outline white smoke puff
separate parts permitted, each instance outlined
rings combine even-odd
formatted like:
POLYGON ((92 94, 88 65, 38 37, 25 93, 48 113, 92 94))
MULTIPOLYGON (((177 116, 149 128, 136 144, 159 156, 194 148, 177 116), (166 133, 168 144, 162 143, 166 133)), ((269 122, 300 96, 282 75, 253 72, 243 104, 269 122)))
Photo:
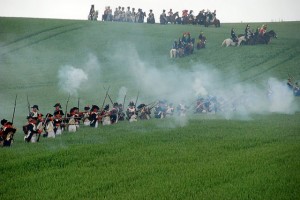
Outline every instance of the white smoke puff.
POLYGON ((61 90, 72 95, 77 95, 78 91, 84 82, 88 80, 88 76, 82 69, 76 68, 75 68, 72 66, 66 65, 68 66, 63 66, 58 72, 59 86, 61 90))
POLYGON ((195 92, 197 96, 204 96, 208 95, 208 93, 202 82, 200 78, 196 78, 194 81, 194 83, 192 87, 195 92))
POLYGON ((86 64, 86 71, 89 71, 87 72, 92 73, 98 70, 99 70, 100 67, 98 59, 95 55, 90 53, 88 56, 88 60, 86 64))
POLYGON ((293 105, 294 97, 294 96, 292 92, 290 91, 285 83, 280 82, 274 78, 270 78, 268 82, 269 82, 270 87, 269 89, 270 91, 269 96, 270 102, 269 106, 270 112, 275 112, 289 114, 294 113, 296 109, 294 103, 293 105))

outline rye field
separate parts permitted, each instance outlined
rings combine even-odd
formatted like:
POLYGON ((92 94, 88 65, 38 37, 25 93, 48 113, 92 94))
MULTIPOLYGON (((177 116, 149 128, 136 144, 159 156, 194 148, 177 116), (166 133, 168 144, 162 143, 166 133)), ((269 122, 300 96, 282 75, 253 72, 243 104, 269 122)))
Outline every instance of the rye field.
MULTIPOLYGON (((222 24, 220 28, 188 25, 159 25, 43 19, 9 18, 0 18, 0 119, 12 120, 15 96, 17 96, 14 124, 18 129, 11 148, 0 148, 1 161, 0 170, 0 199, 263 199, 300 199, 300 97, 293 97, 281 91, 289 76, 300 82, 300 22, 288 22, 268 23, 268 30, 274 30, 278 36, 267 45, 232 47, 220 47, 223 40, 230 37, 230 31, 232 27, 239 33, 243 33, 246 23, 222 24), (28 108, 27 95, 31 106, 37 104, 41 113, 53 113, 55 103, 60 102, 64 110, 69 95, 68 109, 79 104, 81 111, 85 105, 95 104, 101 107, 108 87, 111 98, 115 101, 122 102, 126 93, 125 107, 131 100, 135 101, 139 93, 138 102, 147 104, 164 98, 177 105, 182 99, 189 105, 195 104, 196 94, 222 95, 231 99, 247 96, 251 102, 249 107, 241 107, 235 112, 213 114, 209 113, 195 114, 190 108, 185 118, 173 117, 162 119, 139 120, 135 123, 123 121, 111 126, 100 126, 96 129, 89 127, 82 127, 75 133, 66 132, 54 139, 42 138, 39 143, 24 143, 22 127, 27 122, 28 108), (196 39, 201 31, 207 38, 206 49, 195 50, 193 54, 182 58, 170 59, 169 52, 174 40, 182 36, 182 32, 190 32, 196 39), (279 90, 278 102, 274 103, 267 100, 267 89, 272 89, 275 95, 279 90)), ((252 28, 260 27, 263 23, 249 23, 252 28)), ((107 98, 105 104, 111 104, 107 98)))

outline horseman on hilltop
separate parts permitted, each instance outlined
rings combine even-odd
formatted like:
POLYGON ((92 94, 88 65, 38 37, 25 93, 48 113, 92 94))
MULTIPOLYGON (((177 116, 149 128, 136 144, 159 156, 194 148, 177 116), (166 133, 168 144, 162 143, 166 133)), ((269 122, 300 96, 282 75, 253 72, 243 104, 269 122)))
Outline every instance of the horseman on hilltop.
POLYGON ((155 23, 155 19, 154 14, 152 11, 152 9, 150 9, 150 11, 148 15, 147 22, 148 23, 154 24, 155 23))
POLYGON ((162 13, 160 16, 160 24, 167 24, 168 20, 167 19, 167 17, 164 9, 162 13))
POLYGON ((168 13, 168 17, 172 17, 173 16, 173 12, 171 8, 168 13))

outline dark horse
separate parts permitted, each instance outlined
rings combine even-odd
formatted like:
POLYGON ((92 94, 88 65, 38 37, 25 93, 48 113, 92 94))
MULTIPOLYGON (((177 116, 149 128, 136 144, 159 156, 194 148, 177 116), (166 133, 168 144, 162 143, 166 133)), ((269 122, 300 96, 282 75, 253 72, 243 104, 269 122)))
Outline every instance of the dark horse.
POLYGON ((167 16, 167 23, 170 22, 172 24, 176 24, 177 19, 176 21, 176 19, 180 18, 178 12, 176 12, 171 16, 167 16))
POLYGON ((189 43, 187 43, 184 47, 184 55, 188 55, 193 54, 194 50, 194 48, 195 38, 191 38, 189 43))
MULTIPOLYGON (((271 38, 277 38, 277 35, 274 30, 271 30, 267 32, 262 36, 258 34, 260 33, 257 32, 253 34, 251 34, 250 38, 245 42, 240 43, 243 45, 247 45, 264 44, 269 44, 271 40, 271 38)), ((239 34, 238 37, 245 35, 243 34, 239 34)))
POLYGON ((277 34, 273 31, 275 30, 271 30, 267 32, 262 36, 257 36, 257 38, 255 44, 269 44, 269 43, 271 40, 271 38, 276 38, 277 40, 277 34))

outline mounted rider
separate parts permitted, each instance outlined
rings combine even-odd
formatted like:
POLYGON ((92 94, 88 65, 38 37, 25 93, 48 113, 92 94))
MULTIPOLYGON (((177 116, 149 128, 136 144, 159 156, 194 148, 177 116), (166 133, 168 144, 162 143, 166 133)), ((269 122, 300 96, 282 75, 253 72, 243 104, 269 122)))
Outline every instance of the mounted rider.
POLYGON ((206 38, 203 33, 204 32, 200 32, 199 37, 198 35, 197 49, 204 48, 205 48, 206 44, 206 38))
POLYGON ((193 21, 194 19, 194 17, 193 10, 190 10, 188 17, 189 17, 189 21, 193 21))
POLYGON ((188 17, 188 10, 183 10, 182 13, 182 18, 188 17))
POLYGON ((265 34, 267 29, 267 25, 265 24, 263 24, 259 31, 259 36, 261 36, 261 37, 265 35, 263 34, 265 34))
POLYGON ((251 25, 247 24, 245 30, 245 37, 246 41, 251 37, 252 33, 250 29, 250 26, 251 25))
POLYGON ((148 15, 147 22, 148 23, 154 24, 155 23, 154 12, 153 14, 152 9, 150 9, 150 11, 148 15))
POLYGON ((171 8, 168 13, 168 16, 171 17, 173 16, 173 12, 171 8))
POLYGON ((233 41, 234 42, 238 42, 238 39, 235 32, 234 28, 232 28, 231 31, 231 38, 233 41))
POLYGON ((167 24, 167 17, 164 9, 162 13, 160 16, 160 24, 167 24))

